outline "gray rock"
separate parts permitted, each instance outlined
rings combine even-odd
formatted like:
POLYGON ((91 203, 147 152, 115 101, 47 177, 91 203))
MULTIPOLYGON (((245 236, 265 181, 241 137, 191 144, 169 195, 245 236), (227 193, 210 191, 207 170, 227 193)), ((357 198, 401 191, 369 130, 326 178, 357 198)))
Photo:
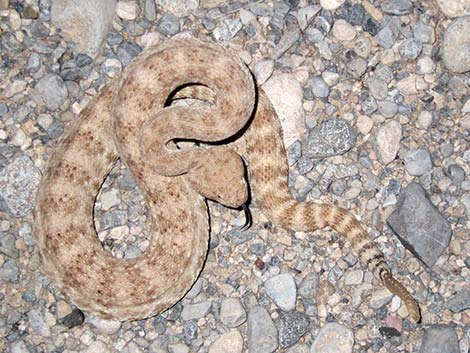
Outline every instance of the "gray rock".
POLYGON ((394 26, 388 25, 387 25, 379 31, 376 37, 378 44, 384 48, 388 49, 392 47, 398 37, 399 33, 400 32, 393 27, 394 26))
POLYGON ((430 154, 429 154, 428 150, 424 149, 416 149, 408 152, 405 157, 405 161, 407 172, 411 175, 416 176, 420 176, 432 170, 433 166, 430 154))
POLYGON ((306 38, 306 39, 312 43, 318 44, 322 42, 324 42, 323 41, 325 37, 322 32, 318 29, 312 26, 309 26, 305 32, 306 38))
POLYGON ((284 348, 289 347, 293 345, 298 342, 301 337, 308 331, 309 327, 309 321, 307 317, 304 313, 293 311, 287 312, 283 311, 279 311, 280 322, 279 333, 279 343, 280 347, 284 348))
POLYGON ((264 286, 268 295, 280 309, 287 311, 294 309, 296 300, 297 290, 295 282, 293 276, 289 273, 283 273, 278 275, 271 277, 264 282, 264 286))
POLYGON ((126 211, 122 210, 115 210, 103 213, 100 219, 100 231, 120 226, 126 224, 128 220, 128 216, 126 211))
POLYGON ((79 52, 86 53, 94 58, 100 51, 107 34, 111 28, 115 10, 116 0, 105 0, 101 1, 87 0, 52 0, 51 13, 51 20, 54 25, 61 29, 61 33, 66 39, 76 43, 78 47, 79 52))
POLYGON ((312 92, 315 97, 319 98, 323 98, 328 97, 330 91, 329 87, 325 82, 321 76, 314 76, 312 80, 310 86, 312 92))
POLYGON ((32 89, 31 95, 37 104, 42 105, 46 105, 47 108, 51 110, 57 110, 66 100, 68 96, 68 92, 65 84, 60 76, 53 74, 48 74, 41 78, 38 82, 33 90, 32 89))
POLYGON ((402 57, 403 57, 409 60, 413 60, 417 58, 421 52, 423 48, 422 42, 418 40, 413 38, 414 39, 407 39, 402 42, 399 47, 399 51, 402 57))
POLYGON ((388 94, 388 88, 386 82, 378 78, 374 77, 369 77, 366 81, 367 86, 369 89, 373 97, 379 100, 382 100, 386 98, 388 94))
POLYGON ((452 180, 453 184, 458 185, 460 185, 465 179, 466 175, 465 171, 462 167, 457 164, 451 164, 446 168, 445 172, 452 180))
POLYGON ((195 339, 197 338, 197 323, 193 320, 185 322, 183 330, 183 335, 185 342, 189 343, 195 339))
POLYGON ((363 92, 362 92, 360 96, 361 102, 361 107, 364 113, 364 114, 369 115, 373 114, 378 108, 378 106, 377 102, 373 96, 368 93, 370 92, 365 91, 363 92))
POLYGON ((38 72, 41 67, 42 61, 41 63, 41 58, 39 55, 39 54, 32 52, 28 59, 28 60, 27 64, 25 68, 28 73, 32 74, 38 72))
POLYGON ((33 208, 36 193, 41 177, 40 172, 28 156, 24 155, 15 158, 11 163, 6 165, 4 169, 0 171, 0 209, 15 217, 21 217, 27 214, 33 208))
POLYGON ((355 78, 358 79, 362 77, 366 71, 367 69, 367 61, 361 57, 357 57, 347 62, 347 69, 350 74, 355 78))
POLYGON ((375 76, 381 79, 387 83, 389 83, 393 80, 394 76, 393 72, 388 65, 380 64, 376 66, 374 73, 375 76))
POLYGON ((188 304, 184 305, 181 314, 182 319, 185 321, 196 319, 200 319, 208 314, 212 306, 212 303, 208 301, 204 301, 204 302, 192 304, 188 304))
POLYGON ((147 20, 151 21, 155 21, 157 13, 156 8, 155 1, 153 0, 145 0, 144 7, 144 15, 147 20))
MULTIPOLYGON (((19 340, 11 343, 10 349, 10 353, 30 353, 30 352, 27 347, 25 342, 21 340, 19 340)), ((1 0, 0 2, 1 4, 1 0)))
POLYGON ((248 351, 251 353, 270 353, 275 351, 278 347, 277 336, 277 330, 268 312, 262 306, 255 306, 248 312, 248 351))
POLYGON ((458 313, 470 309, 470 288, 464 288, 458 292, 449 299, 446 304, 446 307, 450 310, 455 313, 458 313))
POLYGON ((404 15, 410 13, 411 10, 413 6, 410 0, 386 0, 382 2, 381 7, 382 11, 388 14, 395 15, 404 15))
POLYGON ((470 16, 463 16, 465 17, 460 17, 452 21, 447 28, 444 37, 442 45, 442 54, 443 62, 446 68, 456 73, 462 73, 470 70, 470 36, 467 34, 470 33, 470 16))
POLYGON ((180 32, 180 24, 178 18, 172 13, 168 11, 167 10, 157 22, 157 28, 159 32, 163 34, 171 37, 180 32))
POLYGON ((304 144, 303 155, 310 158, 323 158, 331 156, 343 154, 350 150, 354 145, 356 141, 356 135, 348 122, 338 119, 332 119, 324 121, 318 126, 310 130, 307 142, 304 144))
POLYGON ((0 102, 0 117, 4 116, 8 111, 8 107, 4 102, 0 102))
POLYGON ((395 102, 387 100, 383 100, 385 101, 378 101, 377 103, 379 112, 385 117, 388 118, 395 116, 398 111, 398 106, 395 102))
POLYGON ((213 31, 213 35, 215 39, 221 42, 226 42, 233 38, 242 28, 243 26, 240 20, 238 19, 227 18, 223 20, 222 24, 213 31))
POLYGON ((16 249, 15 244, 15 236, 11 234, 0 232, 0 252, 3 253, 8 256, 13 258, 17 258, 19 254, 18 249, 16 249))
POLYGON ((36 38, 42 39, 46 38, 49 34, 50 33, 50 29, 43 24, 42 22, 38 21, 33 21, 30 28, 31 35, 36 38))
POLYGON ((435 38, 434 31, 433 27, 427 25, 422 22, 418 22, 414 24, 413 29, 413 36, 418 40, 423 43, 433 43, 435 38))
POLYGON ((287 32, 282 36, 280 40, 277 44, 273 51, 273 59, 277 59, 281 57, 284 53, 296 43, 297 43, 300 37, 300 31, 296 26, 294 29, 287 32))
POLYGON ((202 281, 200 277, 192 286, 191 288, 186 294, 184 298, 188 299, 192 299, 199 295, 202 289, 202 281))
POLYGON ((418 353, 460 353, 458 338, 454 328, 449 325, 434 325, 427 329, 426 331, 420 348, 418 353))
POLYGON ((223 324, 231 328, 239 326, 246 321, 246 314, 245 310, 239 299, 233 298, 227 298, 222 301, 220 311, 220 318, 223 324))
POLYGON ((51 332, 49 326, 48 326, 43 313, 40 309, 33 309, 28 312, 28 320, 30 325, 32 329, 42 336, 46 337, 50 337, 51 336, 51 332))
POLYGON ((352 353, 353 349, 354 341, 354 336, 352 331, 347 327, 337 323, 327 323, 323 326, 322 326, 310 349, 310 353, 352 353))
POLYGON ((300 158, 302 154, 302 145, 301 141, 297 140, 295 142, 290 145, 287 149, 287 158, 290 166, 294 165, 300 158))
POLYGON ((387 220, 389 225, 397 235, 404 246, 408 249, 424 263, 430 268, 434 265, 442 253, 448 246, 452 234, 450 226, 447 221, 432 204, 426 195, 424 190, 419 184, 411 183, 401 192, 396 209, 387 220))
POLYGON ((17 283, 19 279, 20 275, 20 270, 17 264, 13 259, 10 259, 6 261, 5 262, 0 270, 0 279, 4 281, 15 283, 17 283))

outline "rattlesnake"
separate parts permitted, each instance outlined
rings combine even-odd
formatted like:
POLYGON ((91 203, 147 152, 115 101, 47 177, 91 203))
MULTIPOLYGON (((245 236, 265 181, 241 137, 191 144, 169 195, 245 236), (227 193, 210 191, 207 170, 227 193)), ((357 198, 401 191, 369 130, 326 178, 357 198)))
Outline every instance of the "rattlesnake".
POLYGON ((331 205, 296 201, 290 194, 287 183, 288 169, 282 138, 282 129, 270 101, 261 89, 256 90, 250 72, 237 56, 220 46, 193 39, 173 39, 145 51, 126 68, 120 78, 105 86, 87 106, 50 158, 37 195, 35 231, 46 272, 54 282, 78 307, 102 317, 123 320, 141 319, 157 314, 177 302, 193 284, 203 265, 207 251, 209 224, 204 196, 231 206, 238 206, 246 201, 247 194, 242 161, 239 156, 223 145, 182 151, 175 148, 173 139, 189 139, 209 142, 225 140, 243 129, 247 141, 249 181, 256 204, 275 225, 295 231, 312 231, 328 226, 347 237, 361 261, 394 293, 403 299, 413 320, 418 321, 420 316, 417 304, 403 286, 393 278, 383 256, 356 219, 349 212, 331 205), (130 260, 117 259, 101 247, 93 225, 93 206, 102 181, 119 157, 130 170, 140 190, 144 193, 149 210, 153 239, 149 248, 142 257, 130 260), (209 87, 214 99, 212 106, 199 108, 168 106, 169 96, 179 88, 193 82, 209 87))

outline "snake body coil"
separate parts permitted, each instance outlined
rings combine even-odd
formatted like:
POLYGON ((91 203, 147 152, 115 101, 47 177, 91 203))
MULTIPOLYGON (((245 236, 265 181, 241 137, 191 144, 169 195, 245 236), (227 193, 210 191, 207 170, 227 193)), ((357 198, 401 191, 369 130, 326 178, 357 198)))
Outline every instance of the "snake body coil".
POLYGON ((237 57, 219 46, 195 40, 171 40, 142 54, 124 71, 122 77, 103 88, 88 106, 52 155, 44 174, 37 197, 35 228, 45 270, 63 292, 79 307, 102 317, 123 320, 139 319, 155 315, 177 302, 192 285, 202 268, 207 250, 209 231, 207 211, 203 195, 234 206, 246 199, 245 182, 238 182, 243 174, 243 164, 224 147, 179 151, 172 148, 172 139, 192 139, 212 142, 227 139, 249 124, 245 133, 249 157, 248 170, 254 198, 268 218, 281 227, 298 231, 311 231, 328 226, 346 236, 363 263, 393 292, 404 300, 413 319, 419 321, 419 308, 405 288, 393 278, 383 256, 356 219, 348 212, 334 206, 309 202, 298 202, 292 198, 287 185, 288 170, 282 138, 282 131, 273 107, 262 90, 258 91, 257 101, 252 76, 237 57), (118 158, 129 168, 146 200, 151 221, 152 243, 142 257, 130 260, 117 259, 102 248, 93 225, 93 206, 102 181, 118 158), (195 83, 210 87, 215 98, 211 107, 194 108, 167 106, 168 97, 181 86, 195 83), (230 168, 211 167, 210 162, 232 163, 230 168), (210 170, 212 177, 202 177, 198 174, 210 170), (211 194, 217 183, 221 187, 211 194))

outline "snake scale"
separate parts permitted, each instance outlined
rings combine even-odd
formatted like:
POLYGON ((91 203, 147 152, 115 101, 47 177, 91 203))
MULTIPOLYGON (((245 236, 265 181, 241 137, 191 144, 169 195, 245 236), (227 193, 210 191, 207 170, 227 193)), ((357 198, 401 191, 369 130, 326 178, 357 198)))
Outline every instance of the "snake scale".
POLYGON ((418 322, 420 315, 417 304, 405 288, 394 278, 380 251, 353 215, 347 211, 332 205, 297 201, 291 196, 288 186, 288 168, 281 127, 272 105, 262 89, 257 89, 248 69, 235 54, 221 46, 193 39, 173 39, 145 51, 124 70, 121 76, 104 87, 87 106, 51 155, 38 191, 35 212, 35 231, 45 271, 63 293, 79 307, 98 316, 123 320, 142 319, 162 312, 183 297, 199 275, 207 253, 210 226, 205 197, 233 207, 242 205, 247 199, 247 184, 244 179, 244 166, 240 156, 224 145, 178 151, 173 140, 184 139, 211 142, 226 140, 244 128, 248 154, 248 178, 253 197, 267 218, 280 227, 295 231, 310 231, 330 227, 347 238, 362 262, 391 291, 404 301, 413 320, 418 322), (97 237, 93 222, 93 206, 101 185, 107 174, 119 158, 130 170, 147 203, 152 237, 151 244, 141 257, 129 260, 117 259, 104 250, 97 237), (169 105, 167 100, 179 88, 189 84, 199 84, 209 88, 215 100, 211 106, 189 107, 169 105))

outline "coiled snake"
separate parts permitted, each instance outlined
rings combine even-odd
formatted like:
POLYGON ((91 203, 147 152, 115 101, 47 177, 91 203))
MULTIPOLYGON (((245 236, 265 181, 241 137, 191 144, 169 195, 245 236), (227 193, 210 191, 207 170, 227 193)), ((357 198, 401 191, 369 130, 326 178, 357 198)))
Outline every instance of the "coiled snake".
POLYGON ((256 89, 249 71, 236 55, 217 45, 193 39, 178 39, 147 50, 127 67, 120 78, 105 86, 82 112, 70 131, 51 156, 38 192, 36 210, 35 231, 46 272, 58 286, 78 307, 102 317, 123 320, 140 319, 154 315, 173 305, 187 292, 197 277, 204 263, 208 245, 209 227, 205 196, 229 206, 239 206, 247 200, 243 161, 235 152, 223 145, 181 151, 174 148, 174 139, 186 139, 210 142, 225 140, 246 127, 249 181, 254 199, 268 218, 278 226, 296 231, 312 231, 329 226, 346 237, 361 260, 391 291, 403 299, 413 320, 418 321, 420 316, 417 304, 404 287, 393 278, 383 256, 356 219, 348 212, 332 205, 296 201, 290 194, 287 183, 288 169, 280 124, 269 100, 261 89, 256 89), (130 260, 117 259, 102 248, 93 225, 93 209, 96 196, 105 177, 118 158, 130 169, 148 205, 153 239, 149 248, 141 257, 130 260), (215 100, 210 107, 192 107, 168 106, 168 99, 179 87, 195 83, 208 86, 215 100))

